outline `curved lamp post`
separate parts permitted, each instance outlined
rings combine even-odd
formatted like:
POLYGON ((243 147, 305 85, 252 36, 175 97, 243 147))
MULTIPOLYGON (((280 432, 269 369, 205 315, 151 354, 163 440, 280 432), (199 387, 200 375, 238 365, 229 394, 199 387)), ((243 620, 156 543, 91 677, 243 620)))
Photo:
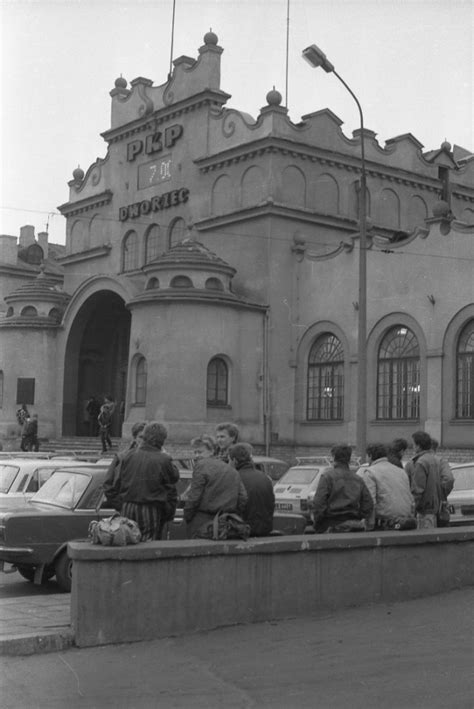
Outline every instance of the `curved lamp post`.
POLYGON ((358 336, 358 375, 356 432, 357 450, 364 460, 367 440, 367 358, 366 347, 367 325, 367 251, 366 174, 363 113, 360 103, 353 91, 335 70, 334 66, 317 46, 313 44, 302 51, 302 57, 314 68, 320 67, 328 73, 333 73, 350 93, 357 105, 360 117, 361 159, 361 175, 359 209, 360 231, 359 266, 358 336))

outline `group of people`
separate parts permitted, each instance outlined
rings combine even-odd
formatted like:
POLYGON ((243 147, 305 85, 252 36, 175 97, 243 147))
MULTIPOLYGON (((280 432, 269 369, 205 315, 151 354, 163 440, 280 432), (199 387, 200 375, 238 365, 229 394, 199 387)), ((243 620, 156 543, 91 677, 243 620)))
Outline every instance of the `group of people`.
POLYGON ((21 451, 28 452, 34 451, 38 452, 40 447, 38 435, 38 414, 31 415, 26 404, 22 404, 16 413, 17 422, 21 428, 21 438, 20 447, 21 451))
POLYGON ((352 447, 344 445, 333 447, 332 452, 334 463, 331 469, 321 475, 313 503, 313 519, 316 532, 386 529, 433 528, 438 526, 440 511, 454 485, 454 479, 448 462, 437 454, 438 442, 425 432, 417 431, 412 436, 415 452, 414 457, 403 466, 402 459, 409 446, 405 439, 395 439, 390 446, 371 444, 366 449, 368 464, 361 466, 356 472, 350 469, 352 447))
MULTIPOLYGON (((268 476, 254 467, 252 460, 252 445, 239 441, 239 430, 233 423, 221 423, 216 428, 216 436, 204 435, 191 440, 194 463, 192 479, 184 505, 184 516, 187 538, 197 538, 218 512, 231 512, 240 515, 249 526, 251 536, 263 536, 269 534, 272 530, 275 501, 272 482, 268 476)), ((136 521, 142 534, 142 541, 161 539, 165 524, 174 518, 178 500, 176 485, 179 479, 179 472, 170 456, 162 449, 167 436, 166 426, 157 422, 139 422, 132 429, 132 442, 128 450, 115 456, 108 470, 104 484, 104 491, 108 502, 124 516, 136 521)))

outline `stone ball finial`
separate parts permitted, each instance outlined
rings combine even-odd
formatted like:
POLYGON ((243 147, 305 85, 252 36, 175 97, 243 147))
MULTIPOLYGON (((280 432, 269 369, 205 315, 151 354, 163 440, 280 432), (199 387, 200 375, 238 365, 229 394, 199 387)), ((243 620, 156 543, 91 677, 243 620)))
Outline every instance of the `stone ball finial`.
POLYGON ((73 179, 76 181, 82 181, 84 178, 84 171, 78 166, 73 172, 73 179))
POLYGON ((273 106, 278 106, 280 105, 282 100, 282 96, 279 91, 275 90, 274 86, 273 89, 267 93, 266 98, 268 105, 273 106))
POLYGON ((207 45, 217 45, 218 41, 218 37, 212 30, 210 27, 210 31, 205 34, 203 40, 204 38, 204 43, 207 45))
POLYGON ((449 204, 444 200, 439 200, 435 202, 432 208, 433 216, 439 218, 448 216, 450 209, 449 204))
POLYGON ((445 150, 450 152, 452 148, 451 144, 447 141, 445 139, 441 145, 441 149, 445 150))
POLYGON ((127 87, 127 83, 126 79, 122 77, 122 75, 115 80, 115 87, 120 89, 124 89, 127 87))

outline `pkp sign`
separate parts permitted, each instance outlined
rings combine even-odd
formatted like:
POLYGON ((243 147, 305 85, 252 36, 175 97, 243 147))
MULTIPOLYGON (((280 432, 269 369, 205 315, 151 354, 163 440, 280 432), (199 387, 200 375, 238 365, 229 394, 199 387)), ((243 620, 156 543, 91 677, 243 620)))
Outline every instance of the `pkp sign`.
POLYGON ((127 144, 127 161, 133 161, 139 155, 143 153, 147 155, 152 155, 160 152, 165 148, 169 149, 174 146, 177 141, 183 134, 183 125, 175 124, 165 129, 163 132, 158 131, 148 136, 143 140, 134 140, 127 144))

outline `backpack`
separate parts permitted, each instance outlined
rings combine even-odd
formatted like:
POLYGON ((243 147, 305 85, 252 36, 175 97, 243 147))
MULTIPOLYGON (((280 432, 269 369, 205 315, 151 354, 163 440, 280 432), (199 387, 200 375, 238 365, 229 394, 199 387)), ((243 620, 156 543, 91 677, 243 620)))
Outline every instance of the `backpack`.
POLYGON ((130 544, 137 544, 141 538, 141 533, 137 524, 135 521, 121 516, 118 512, 108 518, 105 518, 98 521, 94 520, 89 523, 88 534, 92 544, 98 544, 110 546, 124 546, 130 544))
POLYGON ((247 540, 250 535, 250 526, 240 516, 235 513, 225 512, 218 512, 212 521, 205 524, 200 528, 195 536, 197 538, 217 540, 238 539, 242 539, 247 540))

